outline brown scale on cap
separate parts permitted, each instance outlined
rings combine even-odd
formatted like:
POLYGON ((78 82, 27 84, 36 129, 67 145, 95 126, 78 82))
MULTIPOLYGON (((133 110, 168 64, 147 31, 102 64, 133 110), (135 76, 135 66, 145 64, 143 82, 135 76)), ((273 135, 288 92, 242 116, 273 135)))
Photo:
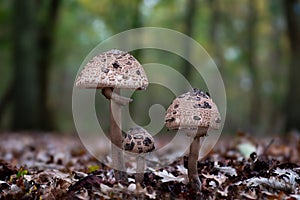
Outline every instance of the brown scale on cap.
POLYGON ((78 76, 76 82, 76 87, 91 88, 96 88, 101 89, 111 87, 109 88, 130 89, 145 89, 148 85, 148 81, 144 70, 139 62, 131 55, 129 53, 114 49, 109 51, 104 52, 92 58, 84 67, 81 72, 78 76))
POLYGON ((217 107, 208 94, 196 88, 188 92, 177 97, 172 103, 167 110, 166 114, 165 119, 166 126, 170 129, 182 129, 186 128, 190 129, 203 128, 207 128, 209 127, 215 129, 219 129, 221 120, 221 118, 217 107))
POLYGON ((155 148, 154 144, 154 140, 152 136, 144 129, 140 127, 135 127, 137 128, 130 128, 128 132, 123 134, 123 140, 122 142, 124 150, 129 152, 136 153, 145 153, 153 151, 155 148))

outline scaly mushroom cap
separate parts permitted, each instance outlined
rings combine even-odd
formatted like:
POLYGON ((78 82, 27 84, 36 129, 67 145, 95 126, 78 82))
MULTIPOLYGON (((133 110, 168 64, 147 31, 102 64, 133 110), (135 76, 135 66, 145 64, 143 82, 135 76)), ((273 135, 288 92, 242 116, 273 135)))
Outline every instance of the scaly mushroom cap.
POLYGON ((188 92, 177 97, 172 103, 167 110, 165 118, 165 122, 166 126, 170 129, 189 129, 206 128, 219 129, 220 126, 221 118, 217 107, 208 94, 196 88, 188 92))
POLYGON ((144 129, 140 127, 134 127, 136 128, 132 128, 126 133, 124 133, 122 142, 124 150, 129 152, 136 153, 145 153, 153 151, 155 148, 154 144, 154 140, 152 136, 144 129))
POLYGON ((89 88, 97 88, 101 89, 107 87, 125 89, 145 89, 148 85, 148 81, 144 70, 139 62, 131 55, 129 53, 114 49, 109 51, 102 53, 92 58, 84 67, 78 76, 76 82, 76 87, 89 88))

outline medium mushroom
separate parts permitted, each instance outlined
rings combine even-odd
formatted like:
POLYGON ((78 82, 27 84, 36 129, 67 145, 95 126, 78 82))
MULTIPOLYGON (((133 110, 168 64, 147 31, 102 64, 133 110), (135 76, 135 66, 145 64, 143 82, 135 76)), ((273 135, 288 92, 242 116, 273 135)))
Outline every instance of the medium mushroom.
POLYGON ((128 132, 123 134, 123 148, 124 150, 129 152, 138 154, 137 159, 137 166, 136 171, 137 173, 135 177, 136 183, 140 184, 143 180, 144 176, 145 163, 145 159, 144 154, 152 151, 155 149, 153 137, 144 129, 140 127, 136 127, 128 130, 128 132))
POLYGON ((192 187, 197 190, 200 190, 201 184, 198 174, 197 165, 198 157, 200 149, 200 138, 206 136, 209 128, 214 129, 219 129, 221 121, 220 115, 217 107, 208 94, 196 88, 177 97, 172 103, 167 110, 165 118, 165 125, 171 130, 176 130, 180 129, 185 131, 188 136, 192 136, 193 140, 190 146, 189 156, 188 161, 188 173, 189 181, 192 187))
POLYGON ((116 180, 126 180, 126 175, 122 172, 125 168, 122 149, 121 114, 121 106, 127 104, 132 101, 132 99, 120 96, 120 89, 144 90, 148 85, 148 81, 144 70, 139 62, 130 54, 116 49, 113 49, 102 53, 92 58, 83 68, 76 80, 76 86, 80 88, 102 89, 102 93, 106 98, 110 100, 110 133, 113 165, 114 169, 120 169, 120 171, 117 170, 115 174, 116 180))

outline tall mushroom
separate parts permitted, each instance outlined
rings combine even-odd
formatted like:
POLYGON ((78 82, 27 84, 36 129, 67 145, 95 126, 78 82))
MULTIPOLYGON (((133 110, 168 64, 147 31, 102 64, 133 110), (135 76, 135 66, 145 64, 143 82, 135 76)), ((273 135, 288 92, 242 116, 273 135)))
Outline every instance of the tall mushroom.
POLYGON ((219 129, 221 120, 219 112, 217 107, 208 94, 196 88, 177 97, 172 103, 167 110, 165 118, 165 123, 167 128, 175 130, 181 129, 185 131, 188 136, 192 136, 193 140, 190 146, 189 156, 188 161, 188 173, 189 181, 192 187, 197 190, 200 190, 201 184, 198 174, 197 165, 198 157, 200 149, 200 138, 206 136, 209 128, 214 129, 219 129))
POLYGON ((102 89, 102 93, 106 98, 110 100, 110 133, 113 165, 114 169, 118 169, 115 174, 116 180, 125 180, 126 176, 124 172, 125 168, 122 147, 121 117, 121 106, 127 104, 132 101, 132 99, 120 96, 120 89, 130 89, 137 90, 146 89, 148 82, 145 72, 140 63, 130 54, 116 49, 113 49, 102 53, 92 58, 84 67, 76 79, 76 86, 80 88, 102 89))
POLYGON ((137 183, 141 184, 144 178, 145 160, 144 154, 152 151, 155 149, 153 137, 144 129, 140 127, 136 127, 128 130, 128 132, 124 134, 123 139, 123 146, 124 150, 129 152, 138 154, 137 157, 137 165, 136 172, 137 172, 135 177, 136 183, 137 183))

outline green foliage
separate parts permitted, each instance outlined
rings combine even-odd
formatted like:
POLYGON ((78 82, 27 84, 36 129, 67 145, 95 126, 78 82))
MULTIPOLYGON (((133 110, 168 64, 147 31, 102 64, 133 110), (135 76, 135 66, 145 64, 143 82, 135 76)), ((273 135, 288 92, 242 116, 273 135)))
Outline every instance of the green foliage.
POLYGON ((19 169, 17 174, 17 178, 23 177, 23 176, 28 174, 28 170, 27 170, 22 167, 19 168, 21 169, 19 169))
POLYGON ((91 165, 93 166, 89 166, 88 169, 88 173, 91 173, 100 169, 101 168, 97 165, 91 165))
POLYGON ((98 1, 88 0, 79 0, 79 3, 81 3, 81 5, 92 13, 93 13, 101 19, 106 22, 107 28, 108 28, 117 33, 118 32, 126 30, 130 27, 132 28, 140 26, 139 25, 139 17, 141 17, 137 14, 139 11, 142 0, 120 1, 113 0, 115 1, 107 0, 98 1))

